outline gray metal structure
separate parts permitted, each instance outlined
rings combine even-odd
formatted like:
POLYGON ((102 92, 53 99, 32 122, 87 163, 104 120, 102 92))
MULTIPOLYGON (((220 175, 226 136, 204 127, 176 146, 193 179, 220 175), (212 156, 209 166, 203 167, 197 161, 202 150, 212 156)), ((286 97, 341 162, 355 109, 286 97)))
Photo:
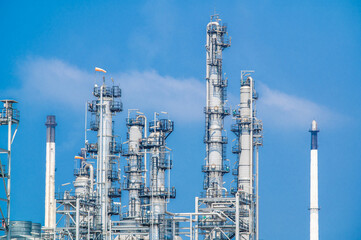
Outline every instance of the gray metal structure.
POLYGON ((4 164, 0 157, 0 176, 2 180, 3 184, 3 193, 0 199, 1 201, 6 203, 6 210, 0 204, 0 216, 1 222, 0 231, 5 231, 8 240, 11 236, 11 229, 10 225, 11 217, 10 213, 11 205, 11 162, 12 144, 18 129, 20 119, 20 115, 18 110, 14 106, 18 101, 8 99, 0 101, 4 103, 3 108, 1 108, 0 125, 8 125, 8 144, 7 149, 0 149, 0 154, 5 154, 7 159, 4 164), (16 128, 14 132, 12 126, 16 124, 16 128))
POLYGON ((170 183, 170 170, 172 166, 172 151, 167 145, 166 141, 174 129, 174 122, 167 117, 167 113, 154 113, 154 119, 148 122, 145 115, 137 110, 129 110, 126 121, 127 131, 127 141, 121 145, 115 140, 114 129, 114 115, 122 110, 122 105, 119 100, 121 94, 118 86, 107 87, 104 82, 100 87, 96 85, 93 94, 97 99, 88 103, 88 110, 91 114, 90 130, 97 132, 96 143, 90 143, 86 140, 85 149, 76 158, 79 167, 75 171, 74 191, 67 191, 56 194, 57 204, 57 221, 54 233, 46 235, 42 238, 52 239, 125 240, 131 239, 154 240, 177 240, 182 238, 199 239, 213 239, 258 240, 258 150, 262 143, 262 123, 256 116, 256 102, 257 98, 254 81, 251 75, 252 71, 241 71, 240 102, 237 108, 232 111, 226 106, 227 79, 223 76, 222 63, 222 51, 231 45, 226 26, 217 15, 213 15, 207 27, 206 56, 206 84, 205 135, 206 155, 202 170, 204 174, 203 191, 195 200, 195 211, 187 213, 171 213, 167 208, 170 199, 175 198, 176 192, 170 183), (230 172, 230 167, 226 163, 226 146, 228 142, 223 119, 232 112, 235 123, 231 127, 236 136, 236 142, 231 151, 236 154, 236 168, 232 170, 235 177, 235 187, 228 189, 224 186, 223 175, 230 172), (123 161, 124 175, 120 172, 123 161), (120 201, 120 196, 128 198, 120 201), (124 181, 120 182, 122 176, 124 176, 124 181))
POLYGON ((206 134, 205 138, 206 148, 206 164, 203 168, 205 175, 204 187, 206 191, 200 198, 196 198, 195 221, 195 238, 212 239, 258 239, 258 148, 262 143, 262 122, 256 118, 255 103, 257 96, 254 87, 254 82, 249 71, 241 71, 240 106, 232 112, 236 123, 232 125, 232 131, 237 135, 236 144, 231 151, 237 155, 236 169, 232 170, 235 177, 236 187, 229 190, 222 186, 223 181, 222 175, 229 172, 228 166, 224 166, 226 137, 223 133, 223 117, 230 113, 224 104, 227 82, 222 75, 222 50, 231 44, 227 39, 227 28, 216 15, 211 17, 211 21, 207 26, 207 67, 206 78, 207 82, 206 117, 206 134))

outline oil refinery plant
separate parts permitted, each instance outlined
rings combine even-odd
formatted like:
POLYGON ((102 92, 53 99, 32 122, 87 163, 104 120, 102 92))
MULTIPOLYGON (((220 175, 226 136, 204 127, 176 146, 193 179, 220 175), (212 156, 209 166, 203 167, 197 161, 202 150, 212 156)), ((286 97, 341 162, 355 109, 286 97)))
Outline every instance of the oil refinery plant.
MULTIPOLYGON (((154 113, 154 116, 147 116, 138 109, 123 109, 121 89, 113 83, 107 84, 105 79, 93 88, 93 99, 87 103, 88 130, 90 130, 80 153, 75 157, 77 164, 72 182, 74 191, 55 192, 56 118, 53 114, 46 118, 46 178, 44 227, 39 224, 25 221, 10 221, 11 159, 11 145, 15 138, 20 119, 14 100, 3 100, 4 106, 1 111, 0 124, 8 127, 8 148, 0 151, 7 156, 7 160, 0 163, 0 173, 4 183, 4 191, 1 196, 7 206, 1 208, 3 239, 27 239, 124 240, 132 239, 153 240, 207 239, 212 240, 259 240, 258 169, 258 152, 262 142, 262 121, 257 118, 256 103, 258 96, 252 75, 253 71, 241 71, 240 86, 240 101, 232 108, 227 105, 227 89, 228 79, 224 77, 222 66, 222 52, 231 45, 226 26, 217 15, 213 15, 206 28, 206 95, 204 111, 205 117, 204 143, 205 147, 205 159, 201 169, 204 175, 204 181, 197 183, 203 186, 203 190, 194 200, 194 209, 188 212, 173 212, 167 206, 176 196, 176 188, 170 185, 171 171, 173 165, 172 150, 175 146, 168 146, 167 141, 171 136, 176 124, 163 113, 154 113), (231 169, 226 160, 226 147, 230 145, 226 133, 224 121, 225 117, 232 117, 233 123, 230 127, 235 139, 232 150, 235 168, 231 169), (114 117, 121 112, 127 112, 126 123, 127 130, 125 143, 121 143, 113 127, 122 123, 116 122, 114 117), (234 175, 234 186, 227 188, 224 184, 225 173, 234 175), (126 207, 120 205, 127 201, 126 207)), ((311 208, 319 208, 315 202, 311 208)), ((311 131, 316 134, 317 127, 311 131)), ((202 159, 198 159, 201 166, 202 159)))

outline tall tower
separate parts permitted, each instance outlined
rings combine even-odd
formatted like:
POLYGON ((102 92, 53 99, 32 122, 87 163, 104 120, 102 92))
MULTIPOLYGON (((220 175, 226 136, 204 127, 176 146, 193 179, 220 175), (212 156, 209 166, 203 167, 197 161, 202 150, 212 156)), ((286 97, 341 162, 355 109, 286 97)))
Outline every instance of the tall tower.
POLYGON ((54 231, 56 220, 55 214, 56 210, 55 195, 55 128, 57 125, 54 115, 49 115, 45 124, 47 128, 46 145, 46 179, 45 186, 46 184, 45 197, 45 227, 50 231, 54 231))
POLYGON ((240 209, 243 214, 240 214, 240 221, 242 228, 240 233, 241 239, 253 240, 254 239, 258 240, 258 154, 259 146, 262 146, 262 132, 263 128, 261 120, 257 119, 256 114, 256 101, 258 97, 255 90, 254 81, 251 75, 252 71, 241 71, 241 76, 240 99, 239 109, 234 111, 233 114, 236 123, 232 125, 232 131, 236 134, 237 138, 236 144, 232 147, 232 152, 238 155, 238 163, 233 173, 235 175, 236 189, 232 189, 232 194, 238 194, 241 200, 240 209))
POLYGON ((113 125, 113 116, 118 112, 122 112, 122 104, 119 99, 121 96, 121 91, 119 86, 107 87, 104 82, 100 87, 95 84, 93 94, 97 99, 88 104, 88 109, 92 114, 93 119, 90 124, 91 130, 96 131, 97 133, 97 144, 95 145, 97 157, 96 190, 98 204, 100 207, 98 214, 98 226, 101 227, 102 237, 104 240, 110 239, 110 225, 111 215, 120 215, 119 204, 118 206, 114 204, 114 199, 119 199, 121 196, 121 192, 119 184, 119 176, 116 162, 119 160, 120 146, 115 139, 113 125))
POLYGON ((127 175, 127 178, 123 186, 123 190, 129 191, 128 198, 128 210, 127 217, 130 219, 139 219, 141 216, 141 202, 140 193, 144 187, 144 181, 143 177, 144 169, 143 154, 140 148, 140 143, 144 136, 146 138, 146 116, 138 114, 132 117, 129 110, 127 121, 126 119, 128 131, 128 148, 123 149, 122 154, 124 156, 127 158, 127 164, 124 171, 127 175))
POLYGON ((226 153, 225 149, 227 142, 227 138, 224 134, 224 117, 229 114, 229 110, 225 107, 227 80, 222 77, 222 53, 224 49, 230 46, 230 42, 228 38, 227 27, 221 24, 221 19, 219 19, 218 15, 213 15, 207 26, 206 57, 206 100, 205 115, 206 121, 204 141, 206 145, 206 153, 205 164, 201 170, 205 173, 204 184, 204 188, 206 191, 207 197, 218 197, 222 195, 223 187, 223 175, 230 170, 224 166, 225 154, 226 153))
POLYGON ((169 186, 170 176, 167 177, 167 170, 169 171, 172 167, 172 163, 170 151, 166 144, 166 140, 173 131, 174 127, 174 122, 168 119, 157 119, 157 113, 155 113, 154 120, 149 123, 149 136, 141 141, 141 147, 148 150, 150 155, 149 162, 150 167, 149 176, 149 188, 145 188, 141 193, 141 197, 149 199, 149 207, 143 212, 143 224, 150 226, 149 235, 149 240, 161 240, 168 239, 166 225, 166 211, 168 199, 175 198, 176 194, 175 188, 169 186))
POLYGON ((319 210, 318 201, 318 151, 317 136, 319 131, 317 127, 317 122, 313 119, 311 126, 311 140, 310 163, 310 240, 319 240, 319 225, 318 214, 319 210))

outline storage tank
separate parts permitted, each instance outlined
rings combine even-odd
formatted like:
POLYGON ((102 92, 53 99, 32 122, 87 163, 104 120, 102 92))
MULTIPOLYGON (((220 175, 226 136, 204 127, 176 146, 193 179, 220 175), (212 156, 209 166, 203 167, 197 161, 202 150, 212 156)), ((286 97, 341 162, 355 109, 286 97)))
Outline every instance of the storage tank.
POLYGON ((41 236, 41 224, 39 223, 32 223, 32 226, 31 235, 36 238, 40 238, 41 236))
POLYGON ((32 226, 32 222, 28 221, 12 221, 10 222, 11 234, 11 238, 14 238, 19 239, 25 236, 31 236, 32 226))

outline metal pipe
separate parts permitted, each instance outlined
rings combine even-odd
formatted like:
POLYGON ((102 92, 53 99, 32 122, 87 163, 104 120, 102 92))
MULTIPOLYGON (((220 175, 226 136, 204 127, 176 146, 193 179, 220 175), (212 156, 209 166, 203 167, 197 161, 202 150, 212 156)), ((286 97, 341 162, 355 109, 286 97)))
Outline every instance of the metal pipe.
POLYGON ((236 224, 235 239, 235 240, 239 240, 240 231, 239 224, 240 224, 239 219, 239 192, 237 192, 236 195, 236 215, 235 213, 236 217, 235 215, 236 224))
POLYGON ((54 115, 49 115, 45 124, 47 128, 46 156, 46 181, 45 204, 45 227, 50 230, 54 231, 56 223, 56 218, 55 213, 56 213, 55 190, 55 128, 57 125, 56 120, 54 115))
POLYGON ((256 148, 256 240, 259 240, 259 149, 257 145, 256 148))
POLYGON ((80 225, 80 198, 77 197, 76 202, 76 240, 80 240, 80 233, 79 235, 80 231, 79 232, 80 225))
POLYGON ((317 127, 317 123, 314 119, 312 122, 310 133, 311 131, 311 140, 310 163, 310 240, 319 240, 319 221, 318 214, 319 210, 318 201, 318 152, 317 135, 319 131, 317 127))
POLYGON ((11 142, 12 124, 12 119, 11 115, 9 116, 8 117, 8 172, 7 191, 8 194, 7 199, 7 228, 8 226, 7 235, 7 239, 10 240, 11 236, 11 230, 10 221, 11 217, 10 213, 11 193, 11 142))

